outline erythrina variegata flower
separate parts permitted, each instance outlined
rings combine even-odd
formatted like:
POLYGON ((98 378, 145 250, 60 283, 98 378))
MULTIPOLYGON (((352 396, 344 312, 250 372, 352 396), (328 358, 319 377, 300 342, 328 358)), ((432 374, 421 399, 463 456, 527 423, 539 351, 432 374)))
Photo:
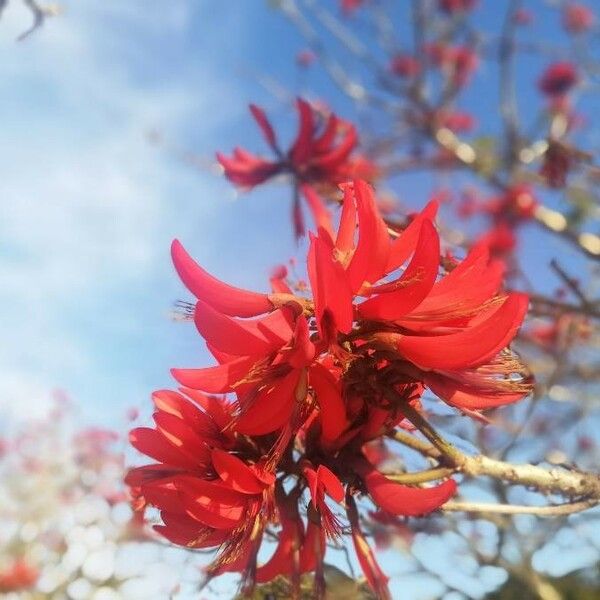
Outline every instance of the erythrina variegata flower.
POLYGON ((579 81, 579 77, 575 66, 571 62, 564 61, 554 63, 548 66, 542 75, 538 82, 538 87, 542 93, 551 98, 561 97, 568 93, 579 81))
POLYGON ((292 215, 296 236, 304 235, 305 228, 300 203, 300 195, 304 196, 315 221, 319 224, 319 214, 325 210, 319 198, 310 193, 310 185, 322 185, 331 186, 355 177, 370 177, 375 171, 372 164, 363 157, 350 157, 359 142, 355 127, 330 112, 325 120, 306 100, 298 99, 296 104, 299 116, 299 125, 296 137, 290 148, 284 152, 281 148, 274 130, 264 111, 256 105, 250 105, 250 110, 260 129, 265 140, 275 156, 275 160, 268 160, 237 147, 230 158, 218 152, 216 157, 224 170, 225 176, 235 185, 243 189, 249 190, 281 173, 291 174, 295 183, 295 189, 292 215))
POLYGON ((343 186, 344 195, 338 228, 323 214, 317 232, 310 235, 307 264, 310 293, 296 291, 286 283, 286 271, 280 267, 272 275, 273 293, 247 291, 221 282, 195 263, 177 240, 171 246, 174 265, 184 284, 198 300, 193 311, 194 324, 217 363, 213 367, 173 369, 180 390, 155 392, 155 428, 137 428, 130 433, 133 445, 156 462, 132 470, 127 478, 140 504, 148 504, 160 509, 163 524, 156 529, 174 543, 194 548, 220 547, 219 555, 209 568, 210 576, 227 571, 241 572, 249 586, 283 575, 297 583, 301 574, 314 570, 317 591, 324 589, 323 564, 327 538, 349 534, 367 579, 380 598, 389 597, 385 578, 361 529, 356 498, 366 497, 389 516, 418 517, 435 511, 456 492, 453 478, 434 485, 415 487, 397 483, 378 470, 378 455, 368 447, 400 427, 408 428, 407 416, 422 413, 421 397, 426 387, 449 405, 467 413, 518 401, 530 391, 531 381, 515 355, 507 348, 525 316, 528 300, 524 294, 502 292, 503 263, 492 260, 482 244, 444 274, 440 274, 440 240, 434 224, 437 206, 433 201, 400 233, 390 231, 380 215, 372 189, 361 180, 343 186), (259 566, 257 555, 265 529, 279 526, 279 542, 270 560, 259 566))

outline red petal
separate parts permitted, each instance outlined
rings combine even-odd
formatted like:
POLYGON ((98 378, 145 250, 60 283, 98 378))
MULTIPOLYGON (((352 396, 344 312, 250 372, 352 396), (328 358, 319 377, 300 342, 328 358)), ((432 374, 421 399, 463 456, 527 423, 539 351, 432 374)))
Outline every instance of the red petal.
POLYGON ((132 430, 129 435, 129 441, 134 448, 157 461, 164 464, 187 469, 196 469, 198 466, 198 462, 183 454, 165 439, 159 432, 154 429, 144 427, 140 427, 132 430))
POLYGON ((297 195, 294 199, 292 206, 292 220, 294 231, 295 239, 298 240, 304 236, 306 232, 306 229, 304 217, 301 204, 300 203, 300 199, 297 195))
POLYGON ((440 374, 432 373, 425 374, 425 383, 434 393, 448 404, 460 409, 467 409, 472 410, 492 408, 512 403, 522 399, 530 392, 526 391, 510 391, 499 389, 486 389, 462 384, 454 379, 440 374))
POLYGON ((319 502, 320 498, 319 489, 319 481, 316 470, 306 466, 303 470, 303 474, 305 478, 308 483, 309 490, 311 495, 311 501, 314 508, 318 509, 319 502))
POLYGON ((349 265, 347 271, 352 291, 357 292, 365 282, 373 283, 382 277, 387 263, 390 243, 386 224, 381 217, 378 210, 372 188, 364 181, 358 180, 353 183, 357 205, 359 238, 355 252, 349 265))
POLYGON ((359 527, 358 522, 352 524, 352 538, 357 558, 367 581, 379 600, 391 600, 391 597, 387 585, 389 579, 380 568, 370 547, 359 527))
POLYGON ((230 529, 238 526, 245 516, 247 505, 247 496, 226 488, 220 484, 190 477, 180 477, 174 482, 180 493, 181 499, 186 511, 190 516, 207 525, 216 529, 230 529))
POLYGON ((352 292, 345 272, 340 264, 334 259, 332 246, 326 243, 322 238, 311 235, 311 239, 308 260, 308 271, 315 304, 315 314, 320 335, 325 339, 327 333, 324 329, 324 317, 327 311, 333 319, 336 329, 343 333, 347 333, 352 329, 353 319, 352 292))
POLYGON ((336 137, 338 130, 338 125, 339 121, 337 117, 334 113, 331 113, 328 118, 327 123, 321 135, 313 141, 313 151, 318 154, 326 153, 331 147, 336 137))
POLYGON ((223 482, 236 491, 247 494, 260 494, 265 489, 265 485, 257 478, 255 474, 249 466, 236 456, 218 448, 214 448, 211 454, 213 466, 223 482))
POLYGON ((358 138, 356 130, 353 126, 351 126, 345 136, 337 146, 327 153, 320 155, 318 159, 314 161, 315 163, 315 167, 323 171, 335 170, 341 166, 348 158, 350 154, 356 146, 358 142, 358 138))
POLYGON ((264 137, 268 144, 274 149, 276 149, 277 145, 275 133, 264 111, 256 105, 250 103, 249 108, 255 120, 259 126, 264 137))
POLYGON ((457 333, 438 336, 400 336, 397 343, 398 349, 404 357, 422 368, 441 370, 457 370, 485 363, 507 345, 514 337, 525 316, 528 305, 528 296, 520 293, 509 294, 500 307, 489 314, 486 320, 457 333))
POLYGON ((231 362, 212 367, 196 369, 172 369, 171 373, 176 380, 183 386, 204 391, 210 393, 223 393, 231 391, 233 385, 243 379, 255 362, 255 358, 242 357, 231 362))
POLYGON ((432 313, 431 318, 451 318, 475 309, 496 295, 501 285, 504 272, 504 264, 500 261, 489 261, 489 254, 485 246, 479 246, 470 252, 464 260, 446 276, 436 282, 427 298, 418 306, 417 313, 432 313))
POLYGON ((188 254, 178 240, 174 240, 171 248, 173 263, 183 283, 196 297, 211 305, 215 309, 227 315, 243 317, 250 317, 269 312, 273 307, 267 295, 241 289, 222 282, 211 275, 199 266, 188 254))
POLYGON ((289 323, 280 310, 270 314, 262 319, 247 321, 237 320, 221 313, 199 299, 196 305, 194 320, 198 331, 211 346, 222 352, 238 356, 266 355, 289 340, 292 334, 292 330, 289 323), (283 340, 281 335, 286 336, 283 340))
POLYGON ((294 567, 294 553, 298 551, 301 542, 299 526, 300 522, 293 521, 281 516, 282 529, 279 535, 279 539, 277 547, 270 559, 256 571, 256 579, 257 583, 263 583, 268 582, 280 575, 291 577, 294 567))
POLYGON ((354 240, 356 231, 357 217, 356 207, 354 201, 354 193, 352 185, 347 184, 343 186, 344 196, 342 210, 335 247, 343 254, 347 254, 354 249, 354 240))
POLYGON ((156 481, 167 479, 171 479, 173 475, 180 474, 181 469, 186 469, 186 467, 175 468, 166 464, 152 464, 130 469, 127 473, 124 480, 127 486, 132 487, 140 487, 156 481))
POLYGON ((209 415, 216 424, 219 429, 223 429, 232 420, 232 407, 225 399, 213 396, 208 396, 196 390, 185 388, 180 388, 180 391, 188 397, 194 402, 203 408, 205 412, 209 415))
POLYGON ((191 459, 196 461, 197 465, 206 464, 209 460, 209 451, 206 440, 199 435, 185 422, 171 414, 160 411, 153 414, 153 417, 156 423, 158 431, 173 445, 181 452, 186 455, 191 459))
POLYGON ((213 439, 217 438, 219 432, 216 424, 211 415, 200 411, 183 396, 176 392, 169 390, 160 390, 153 392, 152 397, 155 406, 159 410, 174 416, 185 422, 196 431, 199 435, 213 439))
POLYGON ((338 478, 330 469, 323 465, 320 465, 317 470, 317 475, 327 494, 336 502, 340 503, 344 500, 345 492, 343 485, 338 478))
POLYGON ((302 368, 309 365, 313 360, 315 353, 315 347, 310 338, 310 332, 306 318, 301 317, 297 320, 294 334, 292 348, 285 356, 285 361, 294 368, 302 368))
POLYGON ((183 514, 185 509, 173 482, 173 478, 167 481, 156 481, 143 486, 143 494, 148 503, 157 508, 178 514, 183 514))
POLYGON ((400 318, 419 306, 430 291, 435 282, 439 266, 439 237, 431 221, 425 219, 422 224, 419 240, 413 257, 406 270, 398 280, 387 284, 383 284, 372 289, 377 295, 360 304, 358 308, 361 315, 368 319, 393 321, 400 318))
POLYGON ((173 543, 184 546, 194 548, 205 548, 220 545, 226 538, 229 534, 220 530, 213 530, 186 515, 183 515, 166 511, 161 511, 161 515, 164 525, 160 525, 154 526, 154 529, 173 543))
POLYGON ((348 421, 346 417, 346 408, 336 381, 328 369, 317 362, 309 368, 309 383, 315 392, 317 401, 320 408, 319 416, 322 429, 322 438, 329 443, 334 442, 348 426, 348 421))
POLYGON ((235 430, 246 435, 263 435, 277 430, 289 421, 296 401, 296 390, 301 372, 300 370, 294 370, 286 376, 278 380, 272 385, 260 391, 248 409, 244 408, 242 414, 235 422, 235 430))
POLYGON ((294 165, 299 166, 307 162, 313 152, 312 145, 312 141, 314 130, 314 121, 312 108, 307 102, 302 99, 298 98, 297 103, 297 108, 300 120, 298 132, 296 139, 290 151, 290 158, 294 165))
POLYGON ((417 244, 423 220, 428 219, 434 221, 439 206, 437 201, 431 201, 425 207, 422 212, 418 214, 396 240, 391 243, 387 264, 385 271, 389 273, 400 267, 409 258, 417 244))
POLYGON ((421 516, 436 510, 451 498, 456 493, 456 483, 452 478, 436 486, 427 488, 411 487, 393 482, 387 478, 365 461, 357 462, 355 466, 366 486, 375 504, 384 510, 394 515, 411 516, 421 516))
POLYGON ((325 540, 325 533, 323 529, 309 520, 307 526, 305 539, 300 552, 300 573, 304 573, 314 571, 318 564, 322 563, 326 549, 325 540))

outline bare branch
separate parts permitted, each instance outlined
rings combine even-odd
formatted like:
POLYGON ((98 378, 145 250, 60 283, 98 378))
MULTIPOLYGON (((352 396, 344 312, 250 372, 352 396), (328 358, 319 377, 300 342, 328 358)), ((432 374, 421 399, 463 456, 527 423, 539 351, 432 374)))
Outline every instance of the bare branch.
POLYGON ((506 514, 512 515, 519 514, 527 514, 542 517, 549 517, 564 516, 583 511, 596 506, 600 503, 600 499, 592 499, 556 505, 534 506, 507 504, 485 503, 454 501, 450 501, 443 505, 441 510, 451 512, 483 513, 506 514))

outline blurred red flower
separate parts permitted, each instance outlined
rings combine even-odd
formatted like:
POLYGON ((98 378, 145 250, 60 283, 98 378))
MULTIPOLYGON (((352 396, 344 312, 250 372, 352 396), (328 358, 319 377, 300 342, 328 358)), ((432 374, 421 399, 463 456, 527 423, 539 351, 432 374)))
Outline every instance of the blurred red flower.
POLYGON ((565 62, 557 62, 549 65, 542 75, 538 82, 538 86, 541 92, 550 97, 562 96, 569 92, 579 82, 579 77, 576 68, 572 63, 564 61, 565 62))

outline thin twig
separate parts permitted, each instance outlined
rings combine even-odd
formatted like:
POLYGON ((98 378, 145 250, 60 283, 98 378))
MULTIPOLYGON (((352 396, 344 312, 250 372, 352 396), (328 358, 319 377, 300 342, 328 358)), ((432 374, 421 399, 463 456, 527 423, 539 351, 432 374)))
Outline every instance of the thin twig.
POLYGON ((535 515, 541 517, 552 517, 570 515, 600 505, 600 499, 589 499, 575 502, 556 505, 534 506, 507 504, 485 503, 454 501, 449 501, 440 508, 445 511, 476 513, 515 514, 526 514, 535 515))

